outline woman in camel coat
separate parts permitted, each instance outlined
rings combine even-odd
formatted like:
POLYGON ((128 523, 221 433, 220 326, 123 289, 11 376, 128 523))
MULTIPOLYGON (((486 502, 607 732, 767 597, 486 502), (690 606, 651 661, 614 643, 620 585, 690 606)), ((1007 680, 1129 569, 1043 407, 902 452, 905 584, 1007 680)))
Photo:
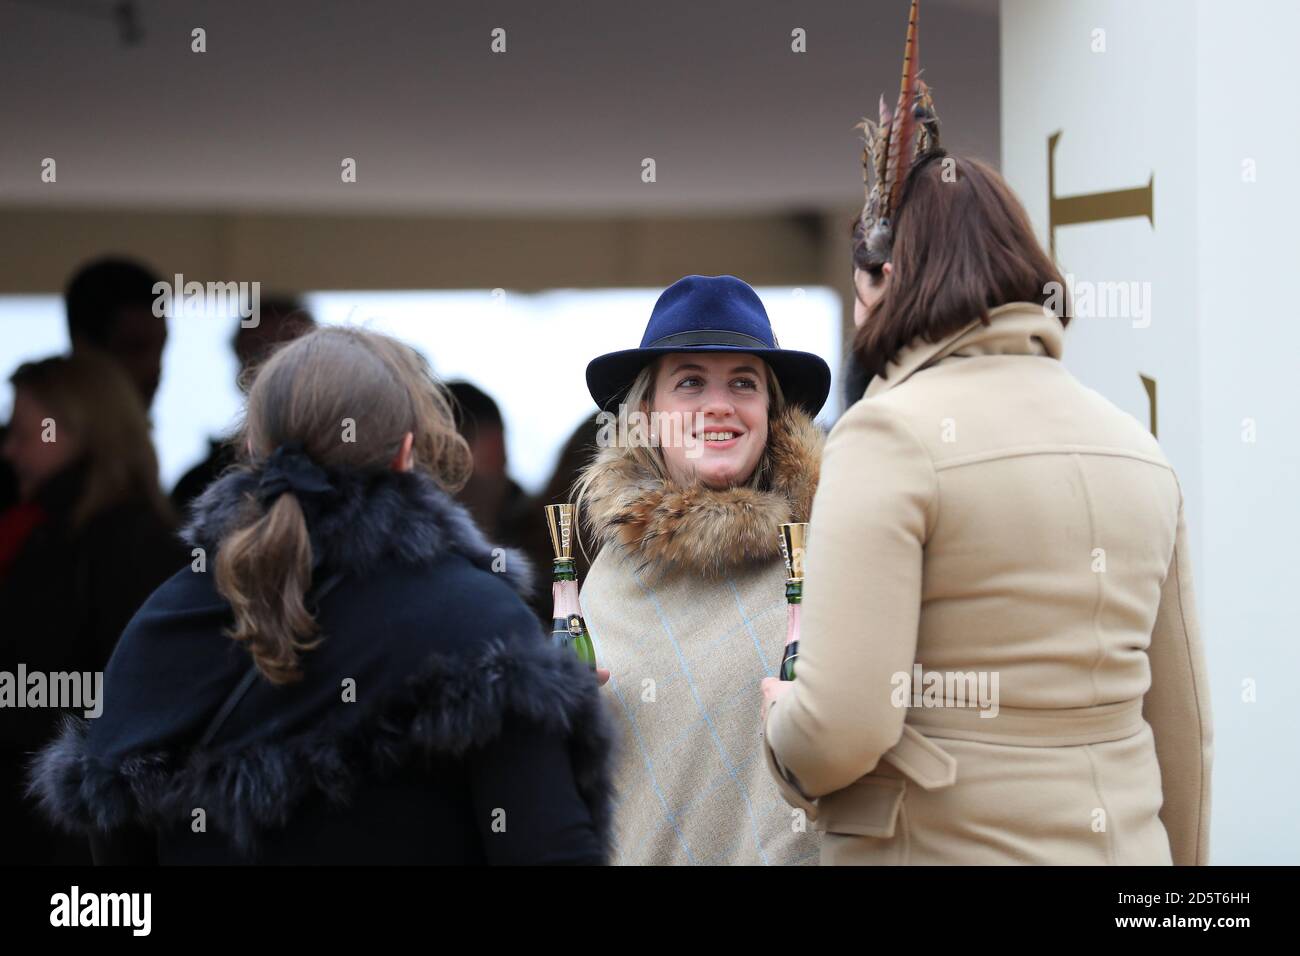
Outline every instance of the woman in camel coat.
POLYGON ((873 263, 860 241, 856 254, 860 328, 854 346, 874 381, 829 435, 809 531, 799 677, 792 685, 767 684, 767 764, 791 804, 805 808, 824 832, 823 864, 1205 864, 1208 856, 1211 744, 1209 694, 1194 609, 1182 494, 1174 472, 1146 428, 1076 380, 1061 363, 1064 320, 1043 306, 1061 279, 1036 242, 1022 208, 998 174, 980 163, 955 158, 956 181, 947 180, 939 154, 914 165, 904 190, 889 262, 873 263))

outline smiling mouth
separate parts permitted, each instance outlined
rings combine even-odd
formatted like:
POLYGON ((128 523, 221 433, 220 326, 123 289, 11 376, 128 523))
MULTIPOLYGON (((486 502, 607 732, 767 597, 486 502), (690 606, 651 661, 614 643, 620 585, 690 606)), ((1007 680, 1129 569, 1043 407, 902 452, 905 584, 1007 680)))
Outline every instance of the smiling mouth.
POLYGON ((744 432, 728 429, 716 429, 696 433, 702 448, 720 451, 733 449, 738 443, 740 438, 744 436, 744 432))

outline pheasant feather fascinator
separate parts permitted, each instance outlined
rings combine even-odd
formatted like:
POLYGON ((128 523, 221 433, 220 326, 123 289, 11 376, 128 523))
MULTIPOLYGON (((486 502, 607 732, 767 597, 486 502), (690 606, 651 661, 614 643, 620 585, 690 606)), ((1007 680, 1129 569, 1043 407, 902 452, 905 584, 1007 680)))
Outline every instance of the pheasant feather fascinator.
POLYGON ((893 238, 893 223, 907 175, 914 162, 939 147, 939 123, 928 87, 919 75, 917 20, 920 0, 911 0, 899 98, 892 114, 884 98, 880 98, 878 123, 865 118, 860 125, 864 130, 863 165, 867 199, 860 218, 860 231, 868 265, 880 267, 890 258, 893 238))

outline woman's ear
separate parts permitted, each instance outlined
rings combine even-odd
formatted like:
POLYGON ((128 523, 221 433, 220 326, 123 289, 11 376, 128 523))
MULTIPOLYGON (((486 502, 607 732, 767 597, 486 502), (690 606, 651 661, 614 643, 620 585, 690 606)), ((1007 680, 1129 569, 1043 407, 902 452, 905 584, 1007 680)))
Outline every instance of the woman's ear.
POLYGON ((883 264, 882 269, 883 274, 887 279, 892 273, 892 262, 887 261, 883 264))
POLYGON ((398 452, 391 464, 391 470, 401 473, 413 471, 413 433, 407 432, 404 437, 398 452))

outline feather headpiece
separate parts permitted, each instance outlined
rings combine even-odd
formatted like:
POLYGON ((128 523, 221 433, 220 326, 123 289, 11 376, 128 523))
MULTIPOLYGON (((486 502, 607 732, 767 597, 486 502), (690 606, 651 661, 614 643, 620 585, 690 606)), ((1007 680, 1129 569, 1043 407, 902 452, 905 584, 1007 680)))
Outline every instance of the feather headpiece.
POLYGON ((928 86, 919 78, 917 25, 919 0, 911 0, 899 98, 892 114, 882 94, 879 103, 879 122, 864 119, 860 125, 864 130, 863 166, 866 202, 861 215, 861 231, 869 262, 876 267, 889 260, 893 241, 893 222, 906 177, 914 161, 939 147, 939 124, 928 86))

